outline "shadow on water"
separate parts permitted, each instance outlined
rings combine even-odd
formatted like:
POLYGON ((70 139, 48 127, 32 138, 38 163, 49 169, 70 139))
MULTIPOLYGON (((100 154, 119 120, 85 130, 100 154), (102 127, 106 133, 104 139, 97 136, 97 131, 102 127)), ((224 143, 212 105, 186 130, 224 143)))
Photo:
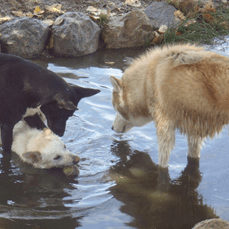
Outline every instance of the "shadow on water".
POLYGON ((63 228, 63 224, 68 228, 75 228, 80 225, 75 217, 73 218, 69 209, 64 206, 63 201, 63 197, 69 196, 65 190, 72 190, 72 183, 77 183, 77 180, 70 177, 66 177, 61 170, 57 169, 45 170, 36 169, 31 166, 21 162, 16 154, 12 153, 12 156, 8 154, 1 158, 0 171, 0 184, 1 188, 0 203, 0 229, 23 229, 40 228, 44 229, 57 228, 63 228), (58 221, 60 221, 59 227, 58 225, 58 221))
POLYGON ((203 197, 197 193, 197 189, 201 181, 201 175, 199 169, 199 160, 189 158, 186 168, 182 171, 181 175, 178 179, 169 181, 169 177, 168 170, 159 170, 158 166, 152 161, 148 153, 137 151, 132 152, 130 147, 126 141, 114 141, 111 149, 114 154, 120 157, 120 161, 110 169, 110 175, 118 184, 110 189, 114 197, 121 201, 123 205, 120 210, 124 213, 129 215, 133 218, 131 222, 126 224, 129 226, 141 229, 169 229, 173 228, 180 229, 188 229, 193 227, 196 223, 209 218, 213 218, 217 217, 212 208, 203 203, 203 197), (160 186, 162 182, 164 186, 160 186))

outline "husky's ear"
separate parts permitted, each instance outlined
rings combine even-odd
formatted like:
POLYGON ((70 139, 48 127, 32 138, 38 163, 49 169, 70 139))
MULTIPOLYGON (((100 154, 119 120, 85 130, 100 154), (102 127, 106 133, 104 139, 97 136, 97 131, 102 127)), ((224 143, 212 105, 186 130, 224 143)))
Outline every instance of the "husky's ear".
POLYGON ((78 109, 71 100, 70 102, 69 99, 66 99, 65 96, 64 96, 60 93, 58 93, 58 94, 54 96, 54 100, 57 102, 58 106, 60 109, 73 110, 78 110, 78 109))
POLYGON ((121 79, 119 79, 113 76, 110 76, 110 80, 114 90, 115 91, 119 92, 122 88, 122 83, 121 79))
POLYGON ((32 152, 27 152, 22 155, 26 160, 27 161, 33 164, 36 163, 40 162, 42 159, 41 153, 38 151, 30 151, 32 152))
POLYGON ((97 89, 85 88, 75 85, 73 85, 69 84, 70 86, 74 91, 78 98, 79 99, 81 99, 85 97, 89 97, 94 95, 100 92, 101 91, 97 89))

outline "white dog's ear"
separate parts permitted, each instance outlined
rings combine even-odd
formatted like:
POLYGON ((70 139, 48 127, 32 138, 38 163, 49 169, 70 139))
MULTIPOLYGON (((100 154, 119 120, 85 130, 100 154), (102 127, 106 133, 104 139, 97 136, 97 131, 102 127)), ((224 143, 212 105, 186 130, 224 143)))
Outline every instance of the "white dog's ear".
POLYGON ((27 152, 22 155, 26 160, 28 162, 32 164, 40 162, 42 159, 41 153, 37 151, 33 151, 31 152, 27 152))
POLYGON ((122 88, 122 83, 121 79, 119 79, 113 76, 110 76, 110 80, 112 85, 114 89, 114 91, 118 91, 117 92, 121 90, 122 88))

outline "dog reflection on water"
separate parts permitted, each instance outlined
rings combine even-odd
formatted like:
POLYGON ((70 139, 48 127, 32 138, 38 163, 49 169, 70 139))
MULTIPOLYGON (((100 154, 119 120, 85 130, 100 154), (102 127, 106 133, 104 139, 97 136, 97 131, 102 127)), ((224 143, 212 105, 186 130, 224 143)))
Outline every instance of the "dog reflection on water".
POLYGON ((204 204, 202 196, 198 194, 197 189, 201 181, 201 175, 199 169, 199 159, 188 158, 188 164, 177 179, 171 180, 169 176, 168 169, 162 169, 152 161, 148 153, 137 151, 132 151, 127 141, 115 141, 110 149, 116 156, 120 157, 120 161, 110 170, 110 175, 116 182, 118 184, 110 189, 115 198, 124 203, 120 210, 124 213, 129 215, 133 218, 131 222, 127 223, 130 227, 147 229, 152 228, 166 229, 164 228, 177 228, 175 229, 191 228, 197 223, 203 220, 217 217, 212 208, 204 204))

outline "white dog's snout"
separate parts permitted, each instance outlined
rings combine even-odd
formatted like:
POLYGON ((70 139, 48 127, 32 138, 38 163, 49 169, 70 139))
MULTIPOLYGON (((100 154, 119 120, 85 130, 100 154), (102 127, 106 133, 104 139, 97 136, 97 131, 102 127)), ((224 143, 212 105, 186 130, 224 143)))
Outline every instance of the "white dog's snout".
POLYGON ((73 157, 73 163, 75 164, 79 163, 80 159, 80 157, 76 156, 75 154, 73 157))

